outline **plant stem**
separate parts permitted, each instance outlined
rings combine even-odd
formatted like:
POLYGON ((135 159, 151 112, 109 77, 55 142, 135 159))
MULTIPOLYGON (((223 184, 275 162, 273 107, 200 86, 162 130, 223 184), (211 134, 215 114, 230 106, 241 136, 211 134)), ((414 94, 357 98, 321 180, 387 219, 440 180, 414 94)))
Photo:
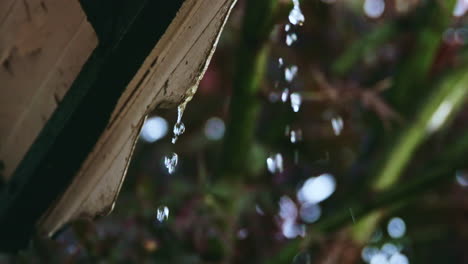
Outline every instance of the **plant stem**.
POLYGON ((254 142, 254 134, 257 122, 257 118, 260 107, 257 97, 264 74, 268 51, 267 42, 273 23, 273 16, 277 2, 276 0, 257 0, 255 1, 247 1, 246 12, 243 23, 242 36, 237 54, 237 61, 236 70, 233 83, 234 87, 230 104, 230 114, 227 127, 227 133, 225 138, 223 154, 221 160, 222 174, 231 176, 245 174, 248 169, 251 148, 254 142))

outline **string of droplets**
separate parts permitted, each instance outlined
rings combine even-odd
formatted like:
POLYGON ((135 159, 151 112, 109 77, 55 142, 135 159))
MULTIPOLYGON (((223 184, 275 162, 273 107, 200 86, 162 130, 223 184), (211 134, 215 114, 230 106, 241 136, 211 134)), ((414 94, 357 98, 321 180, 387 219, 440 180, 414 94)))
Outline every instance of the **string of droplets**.
MULTIPOLYGON (((182 121, 183 114, 185 110, 186 103, 184 103, 178 106, 178 113, 177 120, 173 128, 173 136, 171 140, 172 144, 175 144, 180 136, 185 132, 185 126, 183 122, 182 121)), ((169 174, 173 174, 178 163, 178 155, 175 153, 171 153, 171 154, 165 157, 164 160, 165 167, 167 168, 169 174)))
MULTIPOLYGON (((284 196, 279 201, 280 209, 279 214, 281 228, 283 235, 287 238, 294 238, 298 236, 305 236, 305 225, 297 223, 297 218, 299 213, 295 204, 289 196, 284 196)), ((291 108, 294 113, 299 113, 302 103, 302 98, 301 94, 294 90, 293 83, 299 71, 298 65, 287 65, 281 56, 278 60, 278 68, 285 73, 281 77, 284 81, 284 85, 281 92, 280 98, 283 103, 290 103, 291 108)), ((288 17, 289 22, 285 25, 284 29, 286 33, 285 42, 288 47, 291 47, 294 43, 298 41, 298 36, 295 30, 298 26, 303 26, 305 19, 299 4, 299 0, 292 0, 293 6, 288 17)), ((275 174, 284 172, 283 162, 284 164, 282 153, 276 153, 267 158, 267 167, 270 173, 275 174)), ((293 129, 288 125, 286 128, 285 133, 292 144, 296 144, 302 140, 302 129, 293 129)), ((294 163, 298 165, 299 155, 297 149, 294 153, 294 163)))
MULTIPOLYGON (((182 119, 187 103, 191 100, 187 100, 178 106, 178 113, 176 122, 173 128, 173 136, 171 140, 171 144, 175 144, 180 136, 185 132, 185 126, 182 119)), ((178 163, 178 154, 174 152, 164 157, 164 164, 167 169, 169 174, 174 174, 175 170, 178 163)), ((156 223, 161 224, 169 218, 169 208, 166 206, 161 206, 157 209, 156 218, 156 223)))
MULTIPOLYGON (((289 99, 292 109, 296 114, 300 110, 302 103, 302 96, 297 92, 291 92, 291 88, 289 88, 298 74, 299 69, 297 65, 285 66, 285 61, 281 56, 278 60, 278 66, 280 69, 284 69, 284 80, 289 87, 284 87, 281 93, 280 99, 285 104, 289 99)), ((285 41, 287 46, 291 46, 298 40, 298 36, 296 32, 294 32, 294 27, 301 26, 305 23, 305 18, 300 7, 299 0, 292 0, 293 4, 293 7, 290 12, 288 18, 289 22, 285 25, 284 29, 286 33, 286 37, 285 41)), ((274 174, 283 172, 283 158, 281 153, 276 153, 267 158, 267 167, 270 173, 274 174)), ((292 129, 288 126, 286 129, 286 134, 290 139, 292 144, 298 143, 302 138, 302 131, 299 129, 292 129)), ((294 160, 297 164, 298 158, 297 150, 294 155, 294 160)))

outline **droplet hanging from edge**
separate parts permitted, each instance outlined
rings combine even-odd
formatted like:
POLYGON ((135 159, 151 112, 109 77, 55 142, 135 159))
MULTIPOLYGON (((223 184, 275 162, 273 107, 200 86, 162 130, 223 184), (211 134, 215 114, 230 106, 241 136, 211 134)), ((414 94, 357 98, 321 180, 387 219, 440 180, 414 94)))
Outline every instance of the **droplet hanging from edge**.
POLYGON ((186 105, 184 103, 178 106, 178 114, 176 124, 174 125, 173 132, 174 135, 171 141, 174 145, 175 144, 179 136, 183 134, 185 131, 185 126, 183 122, 182 121, 182 117, 184 113, 186 105))
POLYGON ((175 144, 179 136, 183 134, 185 131, 185 127, 184 123, 180 122, 177 122, 174 126, 173 131, 174 135, 171 141, 174 145, 175 144))
POLYGON ((291 106, 294 112, 299 112, 302 102, 302 98, 300 94, 295 92, 290 95, 291 106))
POLYGON ((178 155, 176 153, 172 153, 170 156, 166 156, 164 162, 165 165, 168 170, 168 173, 171 174, 174 172, 178 162, 178 155))
POLYGON ((162 206, 158 208, 156 214, 156 220, 158 223, 162 223, 167 220, 168 220, 169 216, 169 210, 167 206, 162 206))

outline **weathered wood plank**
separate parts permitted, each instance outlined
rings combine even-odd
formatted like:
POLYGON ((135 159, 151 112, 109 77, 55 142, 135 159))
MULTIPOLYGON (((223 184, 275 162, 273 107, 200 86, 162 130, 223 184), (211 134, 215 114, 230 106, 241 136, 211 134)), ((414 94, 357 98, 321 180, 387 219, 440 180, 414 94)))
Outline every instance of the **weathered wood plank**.
POLYGON ((99 38, 99 45, 85 65, 67 93, 21 162, 7 186, 0 193, 0 250, 16 250, 25 246, 34 229, 38 219, 43 216, 40 226, 43 233, 50 233, 75 216, 90 215, 100 212, 115 199, 122 182, 134 142, 139 132, 139 127, 145 114, 153 107, 174 105, 185 99, 191 97, 211 56, 223 24, 235 0, 177 0, 171 1, 131 0, 81 0, 82 5, 99 38), (167 29, 183 2, 186 2, 171 30, 167 29), (81 189, 79 196, 67 194, 76 187, 81 189), (69 210, 63 201, 67 197, 71 197, 69 210), (102 201, 94 207, 96 201, 102 201), (18 227, 11 230, 10 226, 18 227), (55 200, 56 206, 51 206, 55 200))
POLYGON ((9 178, 67 91, 89 56, 97 45, 97 37, 92 27, 87 21, 84 13, 77 0, 25 0, 21 1, 2 1, 0 19, 0 139, 0 159, 4 165, 4 178, 9 178))
POLYGON ((124 178, 135 142, 139 134, 141 125, 146 114, 157 106, 167 106, 180 104, 186 100, 190 100, 209 62, 224 24, 235 1, 231 0, 218 1, 206 0, 187 0, 184 4, 165 34, 148 57, 128 86, 119 101, 105 130, 93 150, 67 190, 54 207, 49 210, 40 223, 40 231, 50 235, 67 222, 78 217, 93 217, 98 214, 105 214, 111 209, 124 178))

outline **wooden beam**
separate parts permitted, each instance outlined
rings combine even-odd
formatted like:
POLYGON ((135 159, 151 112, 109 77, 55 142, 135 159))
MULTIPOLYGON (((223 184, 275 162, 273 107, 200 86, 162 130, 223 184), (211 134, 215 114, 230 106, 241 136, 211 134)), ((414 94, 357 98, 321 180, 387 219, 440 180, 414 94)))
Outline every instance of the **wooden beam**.
POLYGON ((51 234, 68 221, 81 216, 93 217, 96 213, 106 213, 111 207, 121 186, 134 144, 145 115, 155 107, 173 106, 191 99, 212 55, 221 31, 235 0, 189 0, 183 1, 119 0, 105 0, 101 1, 83 0, 82 4, 99 38, 99 46, 94 52, 31 148, 16 171, 7 188, 0 193, 0 249, 15 250, 25 246, 40 217, 39 229, 42 234, 51 234))

